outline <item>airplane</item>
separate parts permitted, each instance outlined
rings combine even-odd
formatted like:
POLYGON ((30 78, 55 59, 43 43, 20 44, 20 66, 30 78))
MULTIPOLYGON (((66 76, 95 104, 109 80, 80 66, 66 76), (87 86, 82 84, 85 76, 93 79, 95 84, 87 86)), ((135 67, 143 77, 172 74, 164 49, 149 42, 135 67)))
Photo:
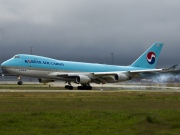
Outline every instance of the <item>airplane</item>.
POLYGON ((149 75, 158 73, 165 72, 172 69, 163 69, 165 68, 159 69, 155 68, 161 51, 164 43, 156 42, 148 49, 136 60, 132 64, 128 66, 109 65, 103 64, 99 64, 79 62, 68 61, 58 60, 46 57, 34 55, 22 54, 18 54, 6 61, 1 64, 2 69, 7 71, 12 74, 17 75, 18 79, 18 86, 23 84, 21 76, 26 76, 35 78, 39 78, 38 79, 40 83, 46 83, 53 82, 59 80, 65 81, 69 85, 65 85, 65 88, 71 90, 73 89, 71 82, 81 85, 76 88, 79 90, 91 90, 92 88, 91 83, 103 84, 108 83, 113 83, 131 80, 132 78, 148 76, 149 75))

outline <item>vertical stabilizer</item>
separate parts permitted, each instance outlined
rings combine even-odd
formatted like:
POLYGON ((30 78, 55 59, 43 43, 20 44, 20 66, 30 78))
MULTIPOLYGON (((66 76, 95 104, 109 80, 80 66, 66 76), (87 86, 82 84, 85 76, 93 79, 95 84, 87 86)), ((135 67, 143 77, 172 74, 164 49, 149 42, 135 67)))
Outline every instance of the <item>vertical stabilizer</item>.
POLYGON ((158 60, 159 58, 159 56, 163 46, 163 43, 154 43, 151 47, 142 54, 136 61, 131 64, 131 66, 135 67, 146 68, 155 68, 158 60))

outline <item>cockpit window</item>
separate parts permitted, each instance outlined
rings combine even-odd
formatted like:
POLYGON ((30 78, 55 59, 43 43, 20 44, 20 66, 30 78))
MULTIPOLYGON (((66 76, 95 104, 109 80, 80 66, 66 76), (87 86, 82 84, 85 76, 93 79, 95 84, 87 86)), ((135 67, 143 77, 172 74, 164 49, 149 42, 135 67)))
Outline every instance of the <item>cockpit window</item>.
POLYGON ((21 58, 17 55, 15 55, 14 58, 21 58))

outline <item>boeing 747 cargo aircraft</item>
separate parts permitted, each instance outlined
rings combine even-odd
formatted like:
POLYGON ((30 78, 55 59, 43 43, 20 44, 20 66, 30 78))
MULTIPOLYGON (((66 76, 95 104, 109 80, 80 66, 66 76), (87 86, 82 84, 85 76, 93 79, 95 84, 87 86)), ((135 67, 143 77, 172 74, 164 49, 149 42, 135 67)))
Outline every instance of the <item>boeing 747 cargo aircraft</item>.
POLYGON ((79 84, 78 89, 82 89, 91 90, 92 88, 89 84, 93 82, 99 84, 112 83, 130 80, 133 78, 138 77, 145 76, 151 74, 165 71, 165 69, 156 69, 155 67, 157 63, 163 44, 161 43, 155 43, 146 51, 134 62, 131 65, 127 66, 108 65, 102 64, 95 64, 79 62, 66 61, 58 60, 50 58, 40 56, 23 54, 18 54, 6 61, 1 64, 2 68, 10 73, 18 76, 18 85, 22 85, 21 76, 26 76, 31 77, 38 78, 39 82, 44 83, 52 82, 58 80, 62 80, 69 83, 64 87, 67 89, 73 89, 71 82, 79 84))

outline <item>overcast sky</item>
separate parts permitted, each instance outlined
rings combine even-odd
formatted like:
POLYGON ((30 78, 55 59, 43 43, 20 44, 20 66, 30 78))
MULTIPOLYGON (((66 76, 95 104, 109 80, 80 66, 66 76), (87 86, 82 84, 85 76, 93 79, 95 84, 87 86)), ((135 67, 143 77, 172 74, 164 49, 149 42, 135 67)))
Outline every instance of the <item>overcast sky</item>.
POLYGON ((111 64, 111 53, 114 52, 114 64, 119 65, 129 65, 135 60, 148 48, 155 42, 163 42, 164 46, 158 64, 159 67, 169 66, 180 63, 180 1, 178 0, 99 0, 0 0, 0 62, 1 62, 19 53, 30 53, 30 47, 34 47, 33 54, 50 57, 57 59, 66 60, 87 62, 111 64))

